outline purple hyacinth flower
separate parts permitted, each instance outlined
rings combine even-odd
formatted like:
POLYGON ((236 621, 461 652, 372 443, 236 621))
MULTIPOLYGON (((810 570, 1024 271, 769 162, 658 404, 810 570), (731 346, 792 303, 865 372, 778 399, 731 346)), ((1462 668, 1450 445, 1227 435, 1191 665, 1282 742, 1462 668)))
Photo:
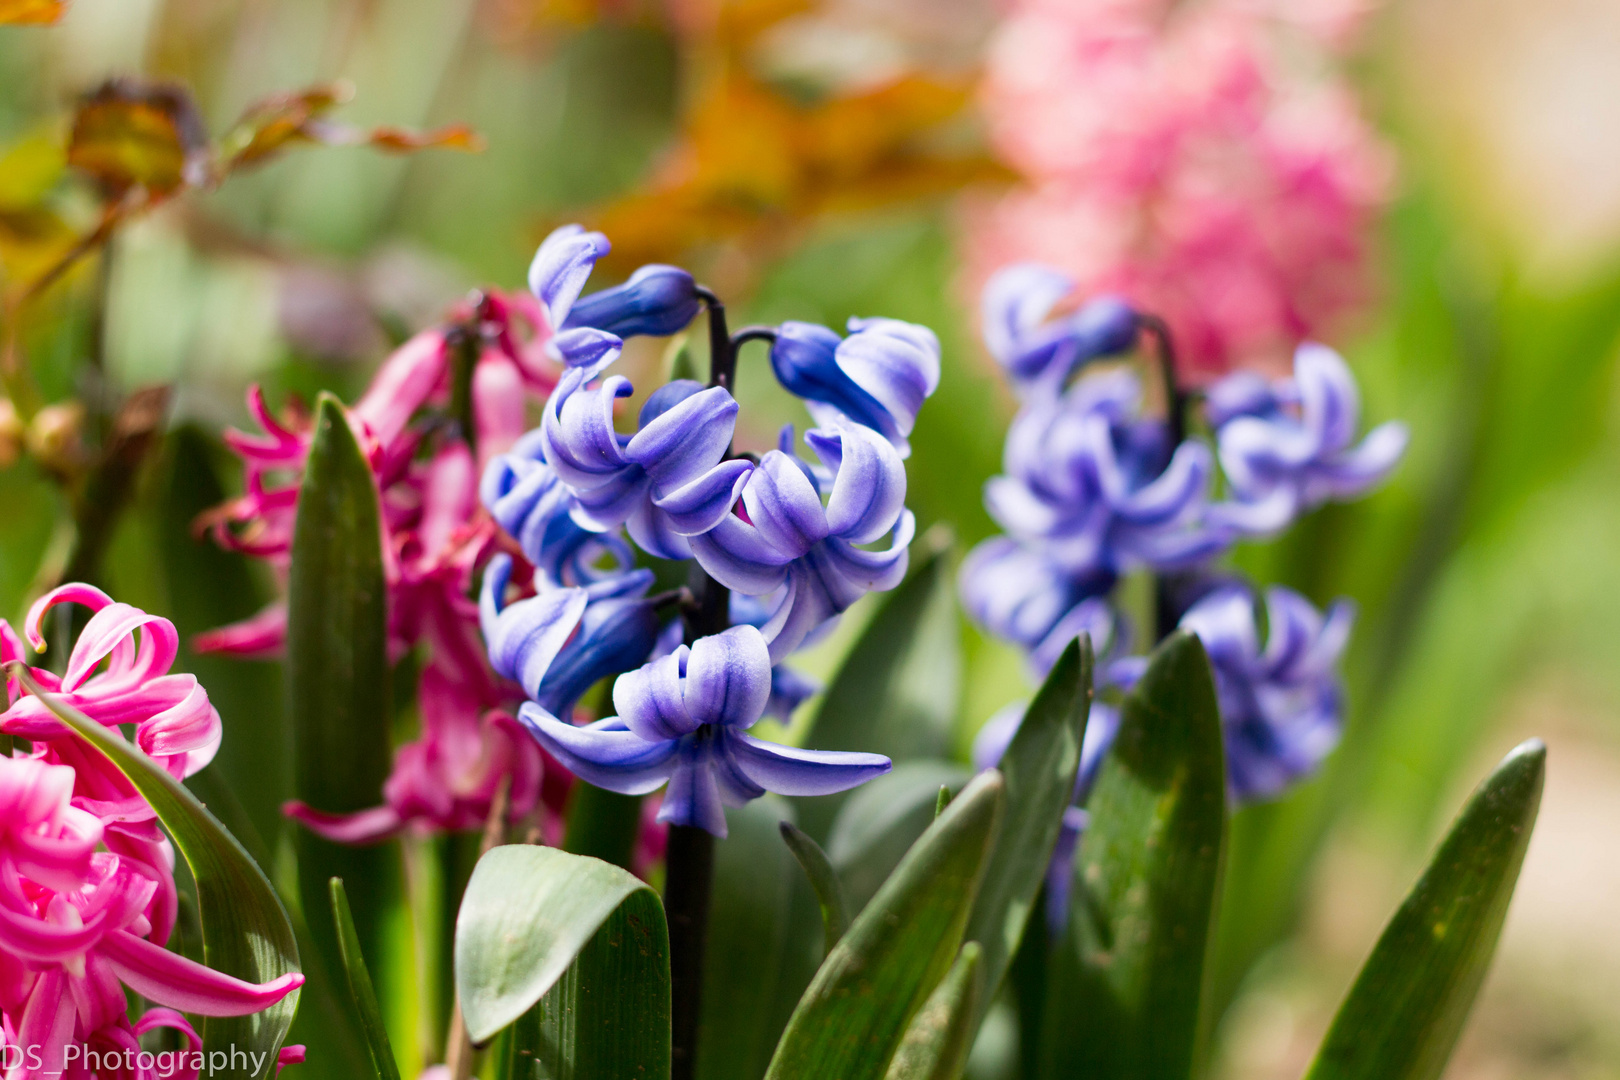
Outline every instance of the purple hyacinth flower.
POLYGON ((904 457, 909 456, 908 440, 923 402, 936 391, 940 376, 940 347, 936 335, 926 327, 893 319, 850 319, 846 339, 824 326, 790 321, 779 327, 771 351, 771 364, 780 384, 804 401, 813 418, 824 428, 844 422, 854 422, 881 432, 904 457))
POLYGON ((1005 473, 986 484, 986 507, 1006 531, 1079 580, 1095 581, 1142 565, 1156 570, 1180 569, 1208 559, 1230 545, 1231 530, 1208 523, 1206 511, 1213 464, 1208 448, 1190 439, 1172 448, 1168 424, 1139 416, 1140 384, 1129 370, 1089 373, 1057 399, 1030 405, 1012 422, 1004 453, 1005 473))
POLYGON ((484 573, 479 606, 480 623, 494 671, 518 683, 530 699, 549 712, 569 714, 580 696, 599 680, 640 666, 656 640, 659 630, 656 606, 644 596, 654 577, 649 570, 638 570, 595 582, 588 587, 544 589, 535 596, 507 603, 505 598, 513 567, 511 556, 495 555, 484 573))
POLYGON ((613 694, 617 715, 580 728, 561 721, 538 704, 524 704, 519 717, 545 748, 575 774, 595 786, 626 794, 644 794, 668 784, 658 819, 667 823, 698 827, 722 838, 727 832, 723 805, 739 806, 770 791, 793 796, 820 795, 846 790, 890 770, 890 760, 875 754, 805 750, 765 742, 744 733, 763 715, 770 694, 771 661, 764 637, 752 626, 739 626, 700 640, 618 678, 613 694))
POLYGON ((1050 319, 1052 309, 1075 292, 1073 280, 1058 270, 1038 264, 1018 264, 999 271, 987 282, 982 299, 981 321, 988 349, 1022 394, 1040 396, 1055 394, 1077 368, 1094 358, 1126 352, 1136 342, 1139 316, 1122 300, 1108 295, 1095 298, 1070 315, 1050 319))
POLYGON ((704 570, 728 588, 752 596, 774 595, 775 605, 762 631, 774 663, 797 649, 808 635, 870 591, 891 589, 903 579, 916 520, 904 507, 906 473, 898 451, 878 433, 858 424, 845 424, 831 431, 812 430, 805 437, 832 478, 826 486, 799 458, 779 450, 768 452, 748 475, 741 492, 742 515, 728 514, 708 532, 690 537, 691 551, 704 570), (875 551, 862 546, 890 537, 890 547, 875 551), (821 487, 830 486, 828 501, 823 506, 821 487))
POLYGON ((1069 642, 1081 632, 1091 633, 1094 641, 1104 641, 1112 634, 1113 614, 1104 598, 1118 579, 1111 571, 1089 576, 1076 576, 1045 557, 1037 548, 1000 535, 977 544, 963 562, 959 576, 959 592, 966 612, 990 634, 1025 648, 1034 676, 1043 678, 1069 642))
POLYGON ((640 335, 668 336, 681 332, 696 316, 701 306, 692 274, 677 267, 651 263, 636 270, 625 283, 597 292, 575 301, 564 325, 565 329, 588 327, 608 332, 621 338, 640 335))
POLYGON ((584 586, 625 573, 634 566, 634 555, 617 531, 604 532, 585 528, 573 519, 578 504, 571 491, 544 461, 541 429, 527 433, 510 451, 491 459, 480 481, 480 500, 498 524, 514 538, 547 587, 584 586))
POLYGON ((1268 633, 1264 649, 1260 645, 1253 592, 1244 587, 1224 587, 1199 600, 1180 621, 1180 627, 1199 635, 1213 667, 1224 733, 1230 796, 1241 802, 1273 798, 1316 769, 1338 741, 1343 724, 1343 691, 1337 668, 1354 620, 1353 605, 1341 599, 1321 615, 1298 593, 1276 586, 1265 592, 1268 633))
POLYGON ((613 427, 613 400, 633 392, 629 381, 618 375, 595 387, 584 387, 588 369, 567 371, 548 402, 541 430, 546 460, 572 492, 575 502, 574 519, 587 528, 607 530, 623 524, 640 548, 661 559, 689 558, 688 536, 709 530, 727 516, 751 467, 746 460, 722 461, 731 440, 738 405, 725 389, 683 380, 669 383, 651 395, 641 410, 639 431, 633 436, 620 435, 613 427))
POLYGON ((1360 405, 1355 380, 1341 357, 1326 346, 1305 343, 1296 351, 1294 377, 1269 383, 1250 373, 1231 376, 1211 388, 1206 407, 1212 423, 1216 425, 1220 461, 1234 500, 1214 507, 1211 515, 1246 535, 1265 536, 1277 533, 1302 512, 1324 502, 1358 497, 1382 481, 1402 457, 1409 437, 1405 424, 1387 421, 1356 442, 1360 405))

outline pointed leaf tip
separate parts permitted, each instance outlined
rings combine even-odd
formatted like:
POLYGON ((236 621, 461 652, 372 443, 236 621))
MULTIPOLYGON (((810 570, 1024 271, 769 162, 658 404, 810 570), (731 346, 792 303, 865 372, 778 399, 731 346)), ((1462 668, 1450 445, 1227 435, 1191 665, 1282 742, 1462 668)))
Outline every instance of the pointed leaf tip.
POLYGON ((1513 749, 1471 796, 1424 873, 1390 921, 1341 1006, 1309 1072, 1307 1080, 1435 1080, 1442 1074, 1490 965, 1536 819, 1545 778, 1546 745, 1533 738, 1513 749))

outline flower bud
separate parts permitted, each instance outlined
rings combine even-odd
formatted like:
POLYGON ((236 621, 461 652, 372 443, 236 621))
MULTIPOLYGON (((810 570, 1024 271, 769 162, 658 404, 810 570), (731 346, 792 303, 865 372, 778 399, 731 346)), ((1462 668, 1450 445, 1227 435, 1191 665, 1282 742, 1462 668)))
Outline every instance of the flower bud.
POLYGON ((84 418, 84 407, 75 400, 46 406, 36 414, 26 433, 25 443, 29 453, 47 470, 62 473, 71 472, 81 464, 83 456, 81 434, 84 418))
POLYGON ((565 324, 565 328, 592 327, 624 337, 636 335, 669 336, 680 332, 695 318, 701 305, 692 274, 673 266, 654 264, 641 267, 623 284, 600 291, 575 301, 565 324))

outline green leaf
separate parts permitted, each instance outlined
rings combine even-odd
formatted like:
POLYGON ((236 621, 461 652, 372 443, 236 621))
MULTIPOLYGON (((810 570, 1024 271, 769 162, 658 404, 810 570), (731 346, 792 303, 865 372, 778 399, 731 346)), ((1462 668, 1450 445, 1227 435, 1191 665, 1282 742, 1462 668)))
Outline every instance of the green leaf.
MULTIPOLYGON (((826 950, 830 952, 846 930, 849 922, 847 906, 836 872, 826 854, 816 842, 789 821, 781 821, 780 833, 789 850, 802 868, 817 897, 823 920, 826 950)), ((948 791, 942 787, 941 793, 948 791)))
POLYGON ((927 830, 821 966, 791 1018, 772 1059, 765 1080, 797 1080, 810 1076, 855 1080, 881 1080, 916 1010, 949 968, 957 952, 1000 816, 1004 786, 1000 774, 991 769, 975 778, 927 830))
POLYGON ((1145 676, 1124 702, 1119 734, 1089 800, 1090 824, 1082 841, 1067 929, 1051 960, 1038 1075, 1054 1080, 1075 1076, 1106 1076, 1114 1080, 1187 1080, 1201 1039, 1200 1006, 1222 865, 1226 827, 1226 791, 1221 728, 1211 670, 1199 639, 1179 631, 1156 649, 1145 676))
POLYGON ((341 957, 354 1003, 359 1014, 376 1076, 380 1080, 399 1080, 400 1075, 383 1021, 373 985, 363 957, 342 879, 333 876, 329 882, 331 905, 338 936, 341 957))
POLYGON ((909 1025, 884 1080, 956 1080, 961 1074, 972 1046, 984 983, 981 945, 970 940, 963 945, 956 962, 909 1025))
MULTIPOLYGON (((193 873, 202 921, 204 963, 215 970, 258 984, 299 970, 299 956, 291 924, 268 879, 241 846, 185 787, 114 729, 108 729, 42 690, 19 664, 9 669, 53 714, 117 767, 152 807, 193 873)), ((201 1034, 205 1046, 238 1046, 250 1055, 263 1054, 264 1067, 256 1078, 272 1076, 278 1052, 296 1009, 300 991, 294 991, 268 1010, 244 1017, 205 1018, 201 1034)), ((222 1075, 253 1078, 252 1072, 234 1069, 222 1075)))
POLYGON ((951 763, 925 760, 900 763, 890 772, 856 789, 837 816, 825 849, 839 875, 849 910, 859 912, 880 888, 915 842, 938 816, 938 789, 957 790, 969 780, 968 770, 951 763))
MULTIPOLYGON (((389 678, 386 650, 386 595, 378 498, 374 478, 337 399, 324 393, 319 400, 313 441, 298 502, 288 586, 287 702, 292 740, 295 797, 318 810, 343 814, 376 805, 391 767, 389 678)), ((346 880, 363 951, 384 995, 399 994, 407 976, 395 969, 385 935, 401 891, 397 849, 392 844, 360 849, 333 844, 300 827, 294 830, 301 904, 312 942, 331 984, 341 986, 344 979, 325 883, 335 875, 346 880)), ((345 1007, 350 1026, 358 1028, 359 1018, 345 1007)))
MULTIPOLYGON (((510 1041, 512 1055, 534 1054, 541 1075, 559 1078, 629 1077, 666 1078, 670 1069, 670 986, 668 936, 662 905, 655 892, 628 872, 599 860, 532 845, 497 846, 481 859, 469 882, 457 920, 455 948, 456 985, 468 1034, 478 1044, 523 1018, 510 1041)), ((512 1075, 534 1075, 520 1067, 512 1075)))
POLYGON ((1535 738, 1514 749, 1472 796, 1425 872, 1389 923, 1337 1014, 1308 1075, 1308 1080, 1431 1080, 1441 1075, 1489 966, 1535 823, 1544 784, 1546 747, 1535 738))
MULTIPOLYGON (((847 658, 829 685, 802 742, 803 746, 885 754, 897 764, 919 758, 947 757, 961 690, 961 648, 948 551, 941 546, 927 556, 902 585, 887 595, 849 651, 847 658)), ((841 794, 799 800, 800 825, 819 842, 826 842, 834 817, 849 796, 841 794)))
POLYGON ((792 1006, 809 982, 822 957, 820 926, 813 907, 807 912, 810 926, 799 925, 795 897, 810 891, 781 840, 779 827, 790 825, 793 806, 780 796, 769 795, 727 812, 728 836, 715 842, 712 892, 705 952, 695 1071, 699 1080, 757 1080, 763 1073, 792 1006), (811 953, 803 956, 805 929, 811 931, 811 953), (782 1008, 778 1001, 790 994, 789 1008, 782 1008))
POLYGON ((976 1026, 997 990, 1018 947, 1046 877, 1066 809, 1072 801, 1092 689, 1093 653, 1088 635, 1069 643, 1026 711, 1018 731, 998 765, 1006 784, 1006 808, 965 937, 982 945, 984 988, 974 1020, 976 1026))

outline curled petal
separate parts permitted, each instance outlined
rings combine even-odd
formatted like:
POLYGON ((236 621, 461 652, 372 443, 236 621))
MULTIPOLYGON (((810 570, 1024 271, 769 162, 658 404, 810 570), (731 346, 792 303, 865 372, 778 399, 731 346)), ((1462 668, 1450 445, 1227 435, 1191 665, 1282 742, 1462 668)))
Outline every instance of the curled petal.
POLYGON ((745 458, 722 462, 695 479, 655 499, 654 504, 666 517, 672 530, 686 537, 709 531, 728 515, 740 496, 755 466, 745 458))
POLYGON ((406 823, 394 806, 383 805, 348 814, 336 814, 317 810, 300 801, 292 800, 283 804, 282 811, 284 815, 299 822, 320 836, 335 843, 346 845, 367 845, 393 838, 404 830, 406 823))
POLYGON ((806 750, 767 742, 740 732, 733 732, 727 736, 727 750, 733 757, 740 771, 766 790, 790 796, 808 796, 830 794, 847 790, 890 771, 893 765, 887 757, 867 753, 806 750))
POLYGON ((253 984, 215 971, 125 931, 116 931, 105 939, 100 950, 122 981, 152 1002, 203 1016, 238 1016, 259 1012, 275 1004, 302 985, 305 977, 294 971, 262 984, 253 984))
POLYGON ((792 556, 783 554, 763 537, 760 531, 729 513, 711 531, 689 538, 693 556, 704 570, 727 587, 749 595, 762 595, 773 591, 785 582, 787 575, 786 567, 792 560, 792 556))
POLYGON ((682 486, 699 477, 719 463, 731 441, 738 409, 737 403, 723 387, 712 387, 691 395, 645 424, 624 449, 624 459, 640 464, 653 479, 657 492, 682 486))
POLYGON ((728 834, 720 788, 710 761, 710 748, 706 745, 682 745, 678 763, 672 771, 657 817, 658 822, 701 828, 722 839, 728 834))
POLYGON ((613 687, 613 703, 624 726, 648 742, 676 739, 695 730, 701 722, 690 715, 684 698, 683 673, 689 658, 689 648, 682 644, 669 654, 619 676, 613 687))
POLYGON ((552 330, 563 328, 574 303, 598 260, 612 249, 605 235, 598 232, 588 232, 579 224, 569 224, 554 230, 538 248, 528 272, 528 286, 544 307, 552 330))
POLYGON ((622 794, 639 795, 653 791, 669 778, 679 744, 677 740, 650 742, 626 728, 618 717, 611 717, 583 727, 578 727, 565 723, 531 702, 520 707, 519 719, 545 750, 577 776, 595 786, 622 794))
POLYGON ((917 414, 926 400, 937 388, 940 376, 940 348, 937 336, 926 327, 896 319, 851 319, 851 334, 837 348, 837 363, 850 379, 882 407, 888 427, 902 440, 913 431, 917 414))
POLYGON ((402 345, 385 361, 365 394, 350 412, 351 416, 361 422, 372 438, 385 445, 392 443, 404 430, 412 415, 425 404, 429 397, 445 378, 447 369, 447 348, 443 333, 438 330, 428 330, 417 334, 402 345))
POLYGON ((510 556, 498 555, 486 570, 479 603, 480 623, 488 646, 490 663, 496 672, 519 683, 531 697, 537 696, 548 669, 579 624, 589 599, 584 589, 556 589, 503 606, 503 597, 510 578, 512 565, 510 556))
POLYGON ((758 629, 744 624, 717 634, 699 638, 693 645, 686 665, 684 688, 685 711, 692 720, 701 724, 720 724, 745 728, 753 724, 763 713, 771 692, 771 660, 766 641, 758 629))
POLYGON ((903 510, 906 491, 906 474, 903 461, 891 445, 871 430, 846 424, 833 435, 813 431, 806 436, 813 446, 836 442, 839 446, 837 471, 825 513, 827 534, 858 544, 873 542, 891 531, 903 510))

